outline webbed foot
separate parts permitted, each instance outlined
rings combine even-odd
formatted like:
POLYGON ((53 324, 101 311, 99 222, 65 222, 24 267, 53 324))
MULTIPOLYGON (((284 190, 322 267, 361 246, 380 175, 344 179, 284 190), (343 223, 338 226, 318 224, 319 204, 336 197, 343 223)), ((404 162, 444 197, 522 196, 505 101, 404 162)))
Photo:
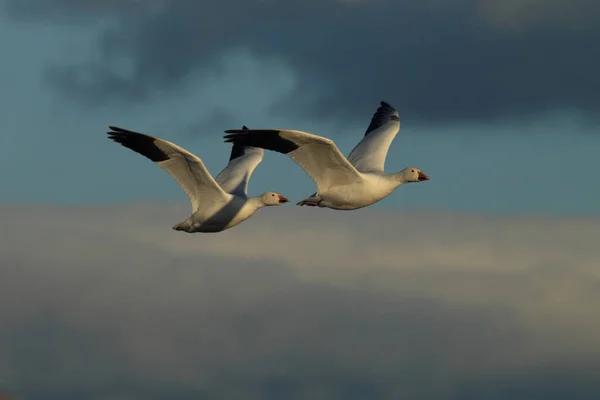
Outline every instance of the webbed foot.
POLYGON ((303 205, 314 207, 319 206, 321 200, 311 200, 305 199, 307 200, 303 200, 295 204, 299 206, 305 206, 303 205))

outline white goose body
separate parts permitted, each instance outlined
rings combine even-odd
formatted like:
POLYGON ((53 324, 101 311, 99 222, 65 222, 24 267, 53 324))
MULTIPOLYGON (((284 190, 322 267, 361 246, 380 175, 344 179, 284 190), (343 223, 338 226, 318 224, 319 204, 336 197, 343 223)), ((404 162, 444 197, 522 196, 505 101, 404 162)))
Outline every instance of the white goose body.
POLYGON ((189 233, 200 232, 208 233, 211 232, 220 232, 231 228, 239 224, 254 215, 257 210, 265 206, 260 197, 252 197, 230 194, 228 200, 224 202, 214 203, 207 207, 202 207, 197 210, 186 220, 181 223, 174 225, 172 229, 181 230, 189 233))
POLYGON ((219 232, 234 227, 252 216, 259 209, 265 206, 281 205, 289 200, 275 192, 267 192, 257 197, 248 197, 247 186, 252 173, 263 157, 263 149, 237 144, 233 145, 228 165, 214 179, 199 157, 172 143, 153 136, 116 127, 110 126, 111 131, 107 132, 110 139, 146 157, 168 172, 180 185, 190 200, 192 208, 192 215, 184 221, 173 226, 174 230, 190 233, 201 232, 219 232))
MULTIPOLYGON (((373 204, 390 195, 399 185, 399 183, 387 176, 370 173, 364 173, 360 182, 336 186, 332 186, 309 197, 306 201, 310 204, 310 199, 316 197, 320 198, 318 206, 323 207, 340 210, 352 210, 362 208, 373 204)), ((302 201, 297 205, 305 205, 302 201)))
POLYGON ((426 181, 430 178, 418 168, 408 167, 397 173, 391 174, 384 174, 384 163, 390 146, 400 127, 398 112, 387 103, 382 101, 381 105, 373 116, 364 137, 352 151, 348 157, 344 157, 332 140, 319 136, 296 130, 274 129, 226 130, 226 142, 272 150, 286 155, 300 166, 311 178, 317 186, 317 192, 296 204, 301 205, 325 207, 338 210, 354 210, 371 205, 390 195, 396 188, 405 183, 426 181))

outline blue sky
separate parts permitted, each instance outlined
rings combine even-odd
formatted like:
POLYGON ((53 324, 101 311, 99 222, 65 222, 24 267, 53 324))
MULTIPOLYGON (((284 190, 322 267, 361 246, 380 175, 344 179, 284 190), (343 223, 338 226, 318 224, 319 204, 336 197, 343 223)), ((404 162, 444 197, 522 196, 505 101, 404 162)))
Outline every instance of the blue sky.
MULTIPOLYGON (((302 80, 291 64, 271 58, 263 59, 251 50, 240 49, 224 52, 212 68, 218 70, 218 75, 203 74, 203 68, 197 66, 180 82, 142 101, 120 101, 125 96, 117 91, 113 101, 89 105, 79 97, 56 90, 48 79, 48 68, 103 59, 95 40, 105 25, 101 20, 84 26, 65 23, 39 24, 5 17, 0 28, 0 44, 6 56, 0 66, 0 116, 3 122, 1 172, 3 186, 0 201, 10 203, 96 204, 147 201, 187 201, 184 194, 166 173, 138 155, 119 147, 105 138, 106 127, 111 124, 156 135, 177 143, 200 156, 213 174, 225 167, 230 147, 222 142, 223 130, 246 124, 251 127, 284 127, 304 130, 331 137, 346 155, 361 137, 379 100, 353 113, 361 116, 351 119, 339 112, 329 119, 311 118, 310 112, 292 109, 282 113, 273 112, 273 104, 294 95, 302 80)), ((504 114, 491 120, 476 118, 430 123, 424 118, 416 119, 399 107, 402 127, 388 155, 386 171, 393 172, 410 165, 423 169, 432 179, 428 183, 403 187, 375 207, 383 208, 453 210, 492 213, 594 214, 600 212, 600 186, 593 183, 600 168, 598 122, 576 109, 554 109, 523 115, 504 114)), ((249 189, 254 194, 274 189, 293 199, 300 199, 313 192, 313 184, 298 167, 282 155, 267 152, 263 162, 256 170, 249 189)), ((383 97, 383 89, 381 99, 394 105, 410 102, 400 90, 383 97)), ((345 106, 329 102, 331 109, 345 106)))

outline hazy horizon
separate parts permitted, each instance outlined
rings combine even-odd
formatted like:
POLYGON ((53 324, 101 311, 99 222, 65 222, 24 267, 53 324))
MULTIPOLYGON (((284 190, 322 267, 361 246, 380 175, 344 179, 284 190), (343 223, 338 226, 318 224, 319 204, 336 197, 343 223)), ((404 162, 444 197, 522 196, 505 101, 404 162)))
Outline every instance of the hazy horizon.
POLYGON ((170 230, 171 224, 189 211, 185 204, 133 204, 107 207, 0 206, 0 216, 9 228, 1 233, 0 308, 1 387, 24 399, 115 399, 326 398, 501 399, 562 398, 594 399, 600 392, 596 377, 600 361, 600 329, 599 250, 600 219, 547 217, 518 218, 447 213, 407 213, 378 210, 350 213, 287 206, 262 210, 239 227, 219 234, 185 234, 170 230))

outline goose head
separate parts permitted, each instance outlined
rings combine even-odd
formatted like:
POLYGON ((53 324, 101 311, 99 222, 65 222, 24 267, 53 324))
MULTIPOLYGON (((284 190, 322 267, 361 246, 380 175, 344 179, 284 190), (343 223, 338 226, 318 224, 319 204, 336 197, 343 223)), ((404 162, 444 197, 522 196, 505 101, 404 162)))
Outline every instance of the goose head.
POLYGON ((403 182, 408 183, 417 182, 421 182, 429 180, 429 176, 424 173, 420 169, 413 167, 409 167, 401 170, 401 175, 403 182))
POLYGON ((281 204, 289 202, 287 198, 276 192, 265 192, 261 197, 263 203, 267 206, 274 206, 281 205, 281 204))

